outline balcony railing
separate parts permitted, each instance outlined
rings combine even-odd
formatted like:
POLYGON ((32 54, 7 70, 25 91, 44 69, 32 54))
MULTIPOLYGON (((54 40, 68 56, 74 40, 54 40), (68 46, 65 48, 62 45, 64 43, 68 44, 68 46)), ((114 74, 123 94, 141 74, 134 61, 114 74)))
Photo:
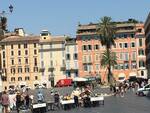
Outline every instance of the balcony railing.
POLYGON ((49 67, 48 70, 50 72, 54 71, 54 67, 49 67))
POLYGON ((61 71, 65 71, 66 70, 66 66, 64 65, 63 64, 60 68, 61 71))
POLYGON ((45 68, 43 67, 42 68, 41 67, 39 71, 41 72, 44 72, 45 70, 45 68))

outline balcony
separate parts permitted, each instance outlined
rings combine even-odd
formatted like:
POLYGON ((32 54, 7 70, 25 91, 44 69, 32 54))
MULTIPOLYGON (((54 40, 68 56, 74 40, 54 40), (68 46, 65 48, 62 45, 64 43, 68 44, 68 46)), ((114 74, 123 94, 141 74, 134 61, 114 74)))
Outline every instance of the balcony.
POLYGON ((66 66, 64 65, 63 64, 60 68, 61 71, 65 71, 66 70, 66 66))
POLYGON ((83 64, 92 64, 92 61, 90 60, 88 61, 83 61, 83 64))
POLYGON ((41 72, 44 72, 45 70, 45 68, 43 67, 42 68, 41 67, 39 71, 41 72))
POLYGON ((52 66, 48 68, 49 73, 50 72, 53 72, 54 70, 54 66, 53 68, 52 66))
POLYGON ((78 69, 76 68, 69 68, 71 69, 66 69, 66 71, 69 71, 73 73, 78 71, 78 69))

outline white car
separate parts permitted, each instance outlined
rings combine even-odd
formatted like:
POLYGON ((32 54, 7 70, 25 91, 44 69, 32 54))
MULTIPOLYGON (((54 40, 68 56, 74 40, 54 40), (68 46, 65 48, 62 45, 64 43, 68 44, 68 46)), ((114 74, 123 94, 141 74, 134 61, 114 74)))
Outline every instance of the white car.
POLYGON ((138 89, 136 93, 137 95, 142 96, 147 96, 150 91, 150 84, 148 84, 144 86, 143 87, 138 89))

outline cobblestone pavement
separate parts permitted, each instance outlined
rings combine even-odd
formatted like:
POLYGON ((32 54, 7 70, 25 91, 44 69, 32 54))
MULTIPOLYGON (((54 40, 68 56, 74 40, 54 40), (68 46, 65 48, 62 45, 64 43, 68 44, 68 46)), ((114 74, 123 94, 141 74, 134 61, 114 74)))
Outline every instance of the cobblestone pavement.
MULTIPOLYGON (((63 110, 48 111, 47 113, 148 113, 150 112, 149 108, 150 104, 150 98, 144 97, 142 97, 136 96, 134 92, 130 91, 128 91, 125 95, 124 97, 116 96, 117 97, 111 96, 105 97, 105 105, 100 105, 99 107, 83 108, 85 107, 74 108, 70 110, 65 111, 63 110)), ((107 94, 109 93, 109 89, 107 88, 101 89, 99 88, 95 90, 95 93, 102 93, 107 94)), ((68 94, 70 90, 72 90, 71 88, 67 88, 65 89, 61 88, 56 90, 62 94, 66 94, 66 91, 68 94)), ((47 95, 49 95, 49 91, 47 90, 46 90, 43 92, 47 95)), ((51 98, 48 96, 46 96, 47 99, 51 98)), ((15 113, 17 112, 12 112, 15 113)))

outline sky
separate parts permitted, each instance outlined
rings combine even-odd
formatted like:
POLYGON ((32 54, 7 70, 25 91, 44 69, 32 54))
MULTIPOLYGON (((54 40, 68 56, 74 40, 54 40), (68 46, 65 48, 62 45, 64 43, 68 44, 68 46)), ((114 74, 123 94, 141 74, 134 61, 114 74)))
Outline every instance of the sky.
POLYGON ((0 11, 1 13, 4 9, 6 12, 10 12, 8 8, 10 4, 12 4, 14 8, 14 10, 12 14, 8 13, 4 14, 7 16, 8 20, 8 30, 13 31, 15 27, 16 28, 24 28, 25 32, 28 34, 32 34, 39 35, 41 31, 41 30, 45 29, 49 31, 52 35, 68 35, 72 37, 75 37, 78 23, 83 24, 87 24, 91 22, 95 23, 98 22, 101 17, 105 16, 109 16, 111 17, 113 21, 125 21, 129 19, 130 18, 134 18, 140 21, 145 21, 150 11, 150 0, 0 0, 0 11))

